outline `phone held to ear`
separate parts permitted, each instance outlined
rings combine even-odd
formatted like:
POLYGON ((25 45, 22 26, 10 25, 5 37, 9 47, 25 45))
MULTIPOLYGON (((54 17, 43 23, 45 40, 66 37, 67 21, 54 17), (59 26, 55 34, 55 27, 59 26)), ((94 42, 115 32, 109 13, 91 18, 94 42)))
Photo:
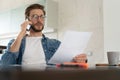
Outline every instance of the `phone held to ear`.
POLYGON ((30 27, 32 26, 28 25, 27 26, 26 31, 26 35, 29 35, 30 27))
POLYGON ((31 25, 27 25, 26 31, 29 31, 31 27, 31 25))
MULTIPOLYGON (((29 31, 31 26, 30 24, 28 25, 27 26, 26 31, 29 31)), ((25 20, 28 21, 28 19, 25 20)))

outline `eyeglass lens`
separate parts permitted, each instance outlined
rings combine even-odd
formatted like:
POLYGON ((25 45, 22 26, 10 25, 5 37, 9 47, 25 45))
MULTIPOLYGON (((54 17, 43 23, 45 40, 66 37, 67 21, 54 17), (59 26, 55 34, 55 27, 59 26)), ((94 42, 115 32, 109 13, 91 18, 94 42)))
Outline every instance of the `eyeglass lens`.
POLYGON ((32 16, 32 19, 38 20, 39 18, 40 17, 40 19, 44 19, 46 17, 44 16, 43 15, 39 16, 35 14, 35 15, 32 16))

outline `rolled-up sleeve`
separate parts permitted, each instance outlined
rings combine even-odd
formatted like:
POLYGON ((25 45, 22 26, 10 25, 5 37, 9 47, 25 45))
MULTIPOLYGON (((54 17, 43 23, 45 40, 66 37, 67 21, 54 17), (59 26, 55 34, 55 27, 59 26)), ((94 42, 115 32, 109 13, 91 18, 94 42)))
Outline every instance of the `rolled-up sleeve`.
POLYGON ((14 40, 13 38, 8 44, 7 48, 3 54, 3 56, 1 58, 1 64, 5 65, 16 64, 16 59, 18 58, 19 52, 20 51, 16 52, 10 52, 10 47, 14 40))

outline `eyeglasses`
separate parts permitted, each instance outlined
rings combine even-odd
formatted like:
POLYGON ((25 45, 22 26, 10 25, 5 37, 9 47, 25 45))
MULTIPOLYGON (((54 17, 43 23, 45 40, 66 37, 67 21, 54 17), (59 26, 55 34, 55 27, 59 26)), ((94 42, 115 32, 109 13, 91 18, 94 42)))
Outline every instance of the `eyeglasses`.
POLYGON ((35 14, 31 16, 31 19, 36 20, 40 19, 39 18, 43 20, 45 19, 45 16, 43 15, 39 16, 35 14))

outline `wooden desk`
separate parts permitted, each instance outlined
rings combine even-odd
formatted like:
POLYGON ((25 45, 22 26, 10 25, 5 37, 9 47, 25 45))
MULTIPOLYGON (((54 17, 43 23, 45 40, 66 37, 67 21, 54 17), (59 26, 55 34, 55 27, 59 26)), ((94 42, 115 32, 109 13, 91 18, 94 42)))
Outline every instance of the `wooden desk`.
POLYGON ((18 67, 13 66, 15 67, 11 67, 11 70, 6 71, 6 69, 1 71, 0 74, 0 80, 4 80, 2 79, 7 80, 120 80, 120 69, 115 67, 116 68, 102 68, 104 69, 94 68, 89 69, 85 70, 87 69, 75 68, 62 68, 50 67, 46 67, 46 69, 44 70, 37 70, 23 71, 21 70, 21 66, 16 66, 18 67))

